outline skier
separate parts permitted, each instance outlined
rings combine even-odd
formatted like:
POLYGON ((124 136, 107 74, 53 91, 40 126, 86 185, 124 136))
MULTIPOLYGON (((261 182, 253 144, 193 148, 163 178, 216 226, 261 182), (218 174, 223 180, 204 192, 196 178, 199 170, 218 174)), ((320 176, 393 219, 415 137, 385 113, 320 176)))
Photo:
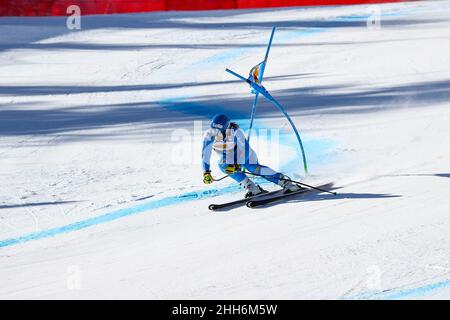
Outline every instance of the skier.
POLYGON ((203 182, 210 185, 213 181, 210 168, 210 161, 212 149, 221 157, 219 163, 219 168, 247 190, 246 198, 267 192, 248 178, 246 174, 240 170, 243 168, 252 173, 263 175, 265 179, 282 187, 285 193, 295 192, 301 189, 300 186, 289 181, 287 176, 259 163, 255 152, 249 145, 248 141, 245 137, 243 132, 236 123, 232 122, 226 115, 220 114, 214 116, 211 122, 210 127, 205 133, 203 141, 202 155, 203 165, 203 182))

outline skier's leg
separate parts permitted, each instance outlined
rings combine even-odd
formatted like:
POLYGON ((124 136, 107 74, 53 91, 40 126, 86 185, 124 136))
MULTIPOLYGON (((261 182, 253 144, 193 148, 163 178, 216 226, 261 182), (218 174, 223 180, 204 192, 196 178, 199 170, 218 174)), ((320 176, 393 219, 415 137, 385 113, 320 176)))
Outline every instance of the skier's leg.
MULTIPOLYGON (((235 173, 230 175, 230 177, 240 184, 240 185, 244 187, 247 192, 246 197, 248 197, 256 195, 260 193, 265 192, 261 187, 257 185, 251 180, 242 172, 237 172, 235 173)), ((226 173, 224 168, 228 165, 226 163, 220 162, 219 167, 223 173, 226 173)))
POLYGON ((258 164, 246 164, 245 167, 249 172, 264 176, 265 179, 269 181, 282 187, 285 191, 290 192, 297 191, 301 189, 301 187, 291 182, 284 180, 289 178, 283 174, 275 171, 269 167, 256 163, 258 164))
MULTIPOLYGON (((242 172, 237 172, 235 173, 230 175, 231 178, 237 182, 240 183, 246 179, 248 177, 242 172)), ((227 165, 226 163, 220 162, 218 165, 220 169, 223 173, 226 173, 225 169, 227 165)))
POLYGON ((254 173, 259 175, 263 175, 265 179, 275 184, 279 184, 280 180, 280 179, 283 175, 282 174, 275 171, 269 167, 257 163, 255 164, 246 164, 245 167, 249 172, 254 173))

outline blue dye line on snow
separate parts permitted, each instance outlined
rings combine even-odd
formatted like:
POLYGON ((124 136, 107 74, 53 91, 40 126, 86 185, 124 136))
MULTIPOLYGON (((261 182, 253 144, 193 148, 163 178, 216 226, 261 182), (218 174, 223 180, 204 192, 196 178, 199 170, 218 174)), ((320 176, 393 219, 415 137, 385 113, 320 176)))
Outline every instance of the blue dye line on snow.
POLYGON ((438 290, 450 287, 450 280, 445 280, 447 281, 443 281, 426 285, 420 287, 403 290, 386 295, 385 298, 390 300, 410 298, 411 297, 423 296, 435 293, 438 290))
MULTIPOLYGON (((154 200, 135 206, 118 210, 95 217, 83 220, 70 224, 41 231, 31 233, 17 237, 3 240, 0 240, 0 247, 5 247, 40 239, 46 238, 87 228, 93 226, 116 220, 121 218, 146 212, 164 207, 183 203, 191 201, 204 199, 227 194, 240 192, 241 188, 236 183, 223 188, 207 189, 182 194, 154 200)), ((308 140, 307 143, 310 151, 314 149, 314 153, 317 157, 323 152, 318 149, 330 147, 330 144, 320 140, 308 140), (316 147, 312 148, 314 144, 316 147)), ((294 159, 283 166, 286 171, 293 172, 298 161, 294 159)), ((271 184, 261 178, 257 178, 259 184, 271 184)), ((292 143, 291 138, 286 138, 285 142, 288 146, 292 143)))
MULTIPOLYGON (((362 299, 371 299, 394 300, 398 300, 410 298, 422 297, 433 294, 442 289, 450 288, 450 280, 446 280, 422 286, 408 289, 398 290, 391 290, 387 291, 366 293, 349 298, 352 299, 359 300, 362 299)), ((450 295, 450 289, 449 293, 450 295)))
POLYGON ((202 190, 195 192, 190 192, 179 195, 153 200, 146 203, 131 207, 118 210, 95 217, 83 220, 67 225, 36 232, 10 239, 0 240, 0 247, 5 247, 40 239, 46 238, 87 228, 91 226, 97 225, 116 220, 124 217, 138 214, 165 207, 190 201, 203 199, 215 196, 238 192, 240 189, 238 185, 232 185, 218 189, 212 189, 202 190))

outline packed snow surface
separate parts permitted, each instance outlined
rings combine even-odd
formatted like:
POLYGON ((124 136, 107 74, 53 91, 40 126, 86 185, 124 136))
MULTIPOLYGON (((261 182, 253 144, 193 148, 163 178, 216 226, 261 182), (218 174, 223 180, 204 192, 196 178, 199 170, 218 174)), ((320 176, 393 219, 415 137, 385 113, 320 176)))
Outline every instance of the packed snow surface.
MULTIPOLYGON (((229 11, 177 12, 81 17, 81 30, 67 30, 65 18, 0 18, 0 298, 55 298, 238 299, 401 299, 450 298, 450 1, 427 1, 381 5, 229 11), (223 71, 227 67, 244 74, 263 58, 271 27, 278 26, 265 74, 265 87, 283 104, 302 134, 311 172, 305 177, 298 155, 295 138, 285 118, 273 105, 261 99, 257 109, 256 134, 252 142, 262 162, 310 184, 333 182, 338 195, 313 193, 257 209, 242 207, 220 212, 210 212, 207 205, 241 198, 244 192, 229 179, 203 186, 200 153, 202 133, 212 115, 226 112, 246 130, 253 98, 248 87, 223 71)), ((213 165, 214 177, 223 176, 213 165)))

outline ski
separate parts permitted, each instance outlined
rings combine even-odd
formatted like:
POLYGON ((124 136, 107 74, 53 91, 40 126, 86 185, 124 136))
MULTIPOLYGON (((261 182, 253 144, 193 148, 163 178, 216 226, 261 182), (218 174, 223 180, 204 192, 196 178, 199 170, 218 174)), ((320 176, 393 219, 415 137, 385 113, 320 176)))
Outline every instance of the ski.
MULTIPOLYGON (((256 200, 250 199, 252 200, 247 201, 246 206, 250 208, 254 208, 263 205, 270 203, 293 196, 310 192, 315 191, 317 192, 317 190, 308 188, 305 188, 298 191, 289 193, 285 193, 262 199, 254 199, 256 200)), ((333 183, 329 183, 319 186, 319 188, 325 189, 333 187, 333 183)))
POLYGON ((235 206, 242 204, 244 204, 250 200, 257 198, 263 198, 267 196, 270 196, 275 195, 282 192, 282 190, 275 190, 277 191, 268 192, 251 197, 247 198, 245 198, 233 201, 220 204, 211 204, 208 206, 209 210, 215 211, 218 210, 235 206))

